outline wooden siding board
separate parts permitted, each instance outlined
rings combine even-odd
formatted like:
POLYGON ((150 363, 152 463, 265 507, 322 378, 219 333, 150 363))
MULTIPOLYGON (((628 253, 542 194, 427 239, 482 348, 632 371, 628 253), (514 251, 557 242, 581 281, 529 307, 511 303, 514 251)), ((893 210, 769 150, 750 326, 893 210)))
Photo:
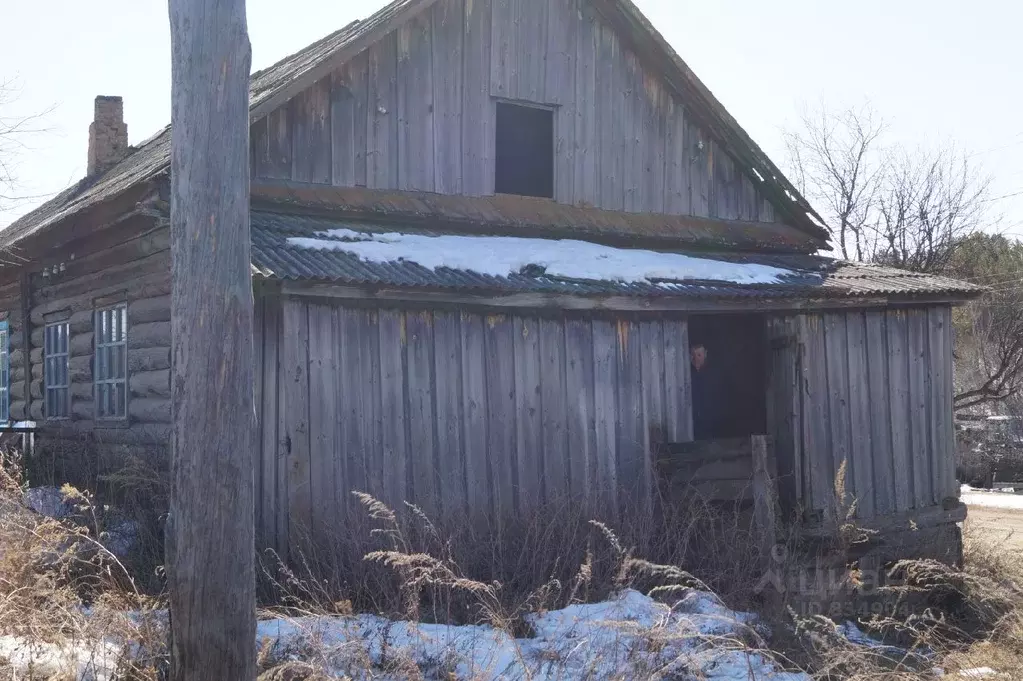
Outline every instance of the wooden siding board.
POLYGON ((688 322, 680 320, 664 320, 664 349, 665 413, 668 440, 672 442, 687 442, 693 440, 690 380, 690 368, 688 330, 688 322))
POLYGON ((594 319, 591 323, 593 338, 594 374, 594 405, 596 484, 595 491, 600 503, 599 507, 611 518, 617 517, 618 476, 617 471, 617 443, 618 403, 617 388, 618 378, 617 331, 615 323, 602 319, 594 319))
POLYGON ((336 186, 344 186, 348 187, 356 185, 356 147, 355 143, 356 117, 356 97, 353 91, 352 64, 347 64, 333 75, 330 105, 331 142, 331 183, 336 186))
POLYGON ((435 431, 436 417, 433 400, 434 392, 434 347, 433 318, 431 312, 410 310, 406 313, 407 363, 407 406, 409 441, 410 445, 409 456, 412 501, 431 514, 440 510, 440 498, 435 451, 435 431))
POLYGON ((687 126, 684 107, 668 96, 667 103, 665 138, 665 168, 664 172, 665 190, 664 205, 667 214, 688 214, 690 210, 690 191, 689 180, 690 158, 687 135, 687 126))
POLYGON ((927 362, 927 311, 922 309, 910 309, 908 313, 909 345, 909 378, 910 412, 909 424, 913 466, 914 503, 916 508, 922 508, 934 503, 933 475, 931 463, 929 416, 928 407, 929 397, 928 393, 929 369, 927 362))
POLYGON ((278 492, 278 460, 279 454, 277 433, 279 396, 277 388, 278 370, 278 348, 280 313, 280 302, 278 298, 260 297, 261 312, 260 359, 259 371, 261 379, 260 399, 257 403, 260 410, 260 451, 261 485, 259 490, 260 498, 260 524, 257 528, 266 546, 281 552, 286 549, 278 542, 276 517, 288 504, 283 503, 278 492))
POLYGON ((385 493, 389 473, 383 462, 382 432, 384 428, 381 413, 382 398, 380 380, 379 314, 375 309, 359 309, 355 321, 357 325, 360 363, 358 367, 362 405, 360 412, 362 440, 362 458, 365 464, 367 489, 374 495, 381 495, 385 493))
POLYGON ((946 349, 950 319, 948 308, 928 308, 927 312, 928 338, 929 395, 930 452, 932 467, 932 483, 934 487, 934 502, 941 503, 945 498, 957 496, 955 478, 954 432, 951 427, 952 419, 948 395, 951 391, 951 383, 948 377, 950 353, 946 349))
POLYGON ((599 25, 592 20, 588 13, 593 11, 589 3, 583 1, 575 16, 575 97, 574 108, 575 124, 574 136, 573 203, 595 205, 600 185, 598 170, 599 160, 599 111, 598 102, 601 96, 597 84, 597 56, 600 37, 599 25))
POLYGON ((544 482, 545 498, 548 503, 564 499, 571 491, 569 480, 570 466, 568 447, 565 376, 565 330, 562 320, 542 318, 539 323, 539 346, 542 364, 541 375, 542 434, 544 458, 544 482))
POLYGON ((599 24, 600 35, 597 57, 597 90, 601 101, 598 105, 599 127, 599 171, 600 189, 599 200, 595 203, 598 207, 608 210, 624 210, 624 182, 622 175, 624 149, 622 143, 624 138, 622 111, 624 107, 624 68, 620 64, 620 45, 616 34, 607 25, 599 24))
POLYGON ((350 87, 353 99, 353 122, 354 186, 367 187, 367 167, 370 107, 369 94, 370 90, 369 79, 369 61, 368 52, 363 52, 352 59, 347 66, 350 78, 350 87))
POLYGON ((433 54, 432 27, 429 13, 412 18, 397 30, 398 63, 397 70, 397 106, 398 134, 397 138, 398 190, 434 191, 434 147, 433 54))
POLYGON ((491 91, 494 95, 533 102, 542 102, 545 91, 545 58, 547 54, 547 2, 537 3, 530 0, 492 0, 492 21, 491 28, 493 39, 491 54, 491 91))
POLYGON ((336 441, 337 395, 335 379, 338 369, 335 363, 335 335, 333 308, 328 305, 309 305, 308 319, 309 329, 309 388, 308 395, 309 409, 311 528, 314 537, 324 537, 334 524, 338 515, 334 491, 336 484, 333 473, 333 461, 339 449, 336 441))
POLYGON ((284 106, 270 114, 267 118, 267 142, 266 163, 261 169, 261 177, 268 179, 292 179, 292 146, 291 129, 289 123, 289 106, 284 106))
POLYGON ((836 476, 844 461, 845 465, 845 499, 833 499, 843 507, 855 501, 854 474, 855 463, 852 459, 850 420, 848 358, 848 340, 846 318, 843 313, 827 313, 825 317, 825 345, 827 370, 828 404, 830 427, 829 435, 833 460, 833 470, 836 476))
POLYGON ((833 482, 835 473, 834 458, 831 447, 829 402, 824 315, 811 314, 806 316, 803 333, 802 398, 804 416, 803 431, 805 457, 803 475, 807 507, 814 513, 826 510, 833 499, 833 482))
POLYGON ((652 481, 648 448, 648 436, 644 421, 644 403, 642 361, 642 342, 637 322, 621 319, 616 322, 618 375, 618 414, 619 422, 617 436, 618 462, 618 481, 622 491, 628 495, 628 500, 621 505, 629 507, 630 514, 645 514, 649 511, 651 502, 650 487, 652 481))
POLYGON ((884 311, 869 311, 865 313, 866 333, 867 363, 866 373, 870 423, 870 447, 873 463, 873 482, 875 493, 875 508, 878 516, 896 512, 896 502, 894 460, 892 448, 892 434, 893 422, 890 397, 889 374, 889 361, 890 355, 885 315, 884 311))
POLYGON ((487 315, 484 330, 487 389, 486 393, 488 432, 487 456, 496 512, 499 520, 512 516, 517 508, 516 490, 517 484, 515 462, 517 458, 515 406, 514 330, 511 318, 504 315, 487 315))
POLYGON ((666 441, 667 421, 665 413, 665 389, 664 327, 660 320, 642 321, 639 326, 641 349, 641 361, 642 383, 644 393, 643 404, 643 427, 650 443, 659 444, 666 441))
POLYGON ((488 469, 487 386, 486 363, 484 351, 484 320, 481 315, 463 312, 461 318, 462 365, 461 369, 463 402, 463 440, 465 449, 468 502, 470 511, 475 514, 489 514, 493 512, 493 498, 488 469))
POLYGON ((576 44, 576 0, 553 0, 547 4, 546 52, 543 102, 557 105, 554 111, 554 199, 561 203, 574 204, 574 175, 577 165, 575 155, 576 114, 577 109, 575 75, 576 44))
POLYGON ((470 196, 479 196, 492 194, 494 190, 494 160, 495 154, 494 107, 490 98, 491 46, 491 2, 480 0, 465 0, 465 33, 462 65, 463 77, 462 100, 462 192, 470 196))
POLYGON ((690 210, 692 215, 708 218, 711 214, 711 178, 714 171, 714 161, 712 145, 702 130, 691 121, 687 120, 687 139, 690 191, 690 210))
POLYGON ((457 312, 438 310, 434 312, 435 393, 437 457, 441 499, 444 513, 452 517, 461 517, 466 510, 465 470, 461 423, 462 403, 461 356, 461 334, 460 317, 457 312))
POLYGON ((308 548, 305 544, 311 525, 311 487, 310 468, 308 347, 309 343, 308 306, 304 301, 286 300, 283 304, 281 361, 282 367, 281 404, 283 404, 284 426, 283 430, 284 448, 287 453, 288 507, 288 528, 286 533, 292 558, 296 558, 308 548))
POLYGON ((291 179, 301 182, 321 184, 330 184, 332 171, 331 150, 332 149, 330 108, 331 104, 331 78, 323 78, 290 102, 293 146, 291 179))
POLYGON ((900 512, 914 508, 914 487, 912 445, 910 427, 911 410, 910 387, 910 356, 908 318, 905 310, 889 310, 885 313, 886 331, 888 346, 888 366, 889 406, 891 414, 891 440, 895 495, 895 510, 900 512))
POLYGON ((398 187, 398 151, 397 32, 393 32, 368 49, 367 159, 367 187, 392 189, 398 187))
POLYGON ((857 515, 861 518, 873 517, 875 510, 875 485, 872 452, 869 382, 869 363, 867 343, 866 322, 863 312, 850 312, 846 314, 848 347, 850 442, 850 457, 853 463, 851 480, 857 504, 857 515))
POLYGON ((643 210, 642 197, 642 186, 644 179, 643 142, 646 131, 643 126, 645 118, 644 111, 645 95, 643 89, 642 74, 636 57, 617 40, 619 58, 615 62, 616 79, 622 86, 619 108, 621 116, 621 121, 618 136, 620 143, 620 171, 619 176, 624 194, 623 201, 624 211, 639 212, 643 210))
POLYGON ((381 456, 385 474, 384 501, 394 509, 409 498, 407 485, 408 475, 408 460, 410 446, 406 438, 406 391, 404 377, 404 359, 406 343, 405 314, 393 309, 380 309, 378 313, 378 337, 380 364, 381 419, 385 425, 381 434, 382 452, 381 456))
POLYGON ((465 0, 447 0, 435 4, 431 11, 432 29, 433 135, 434 191, 445 194, 459 194, 462 190, 462 111, 463 101, 462 82, 463 72, 462 68, 464 31, 463 20, 465 9, 465 0))
POLYGON ((361 368, 363 362, 369 360, 362 357, 360 308, 337 308, 337 343, 340 348, 341 365, 345 369, 338 374, 339 411, 341 424, 340 435, 341 446, 339 456, 343 465, 341 506, 349 517, 365 512, 351 493, 362 492, 379 494, 380 490, 371 489, 371 477, 367 469, 364 453, 370 435, 365 431, 364 404, 366 397, 361 368))
POLYGON ((574 499, 583 503, 589 508, 595 507, 594 489, 596 476, 594 406, 594 368, 592 328, 589 320, 572 318, 565 321, 566 359, 566 407, 569 463, 570 491, 574 499))
POLYGON ((525 513, 538 507, 542 500, 542 476, 543 458, 541 388, 541 364, 539 342, 539 322, 536 318, 516 316, 514 320, 513 337, 514 350, 515 386, 516 459, 519 507, 520 512, 525 513))

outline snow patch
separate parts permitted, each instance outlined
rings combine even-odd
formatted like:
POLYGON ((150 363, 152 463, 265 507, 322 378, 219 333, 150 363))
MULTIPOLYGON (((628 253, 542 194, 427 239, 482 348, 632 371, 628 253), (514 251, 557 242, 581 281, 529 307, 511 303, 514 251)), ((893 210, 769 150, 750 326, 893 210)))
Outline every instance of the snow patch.
POLYGON ((333 229, 317 234, 321 238, 294 237, 287 239, 290 245, 307 249, 348 252, 367 262, 383 263, 401 261, 414 262, 428 269, 448 268, 497 277, 518 273, 528 266, 543 267, 547 275, 562 278, 632 283, 659 280, 703 280, 750 284, 778 284, 783 276, 793 274, 791 270, 759 264, 732 263, 674 253, 611 247, 584 241, 492 236, 427 235, 395 233, 368 233, 345 229, 333 229))

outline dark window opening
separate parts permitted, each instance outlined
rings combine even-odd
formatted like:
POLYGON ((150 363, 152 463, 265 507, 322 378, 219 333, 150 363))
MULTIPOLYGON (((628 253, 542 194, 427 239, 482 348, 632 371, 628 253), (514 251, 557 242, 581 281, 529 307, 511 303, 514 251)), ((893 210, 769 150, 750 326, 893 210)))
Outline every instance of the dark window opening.
POLYGON ((766 361, 767 357, 766 332, 763 318, 755 315, 703 315, 691 317, 689 321, 690 358, 694 439, 705 440, 748 436, 767 433, 766 361))
POLYGON ((549 198, 554 197, 554 157, 553 110, 498 102, 496 113, 496 149, 495 192, 500 193, 549 198))

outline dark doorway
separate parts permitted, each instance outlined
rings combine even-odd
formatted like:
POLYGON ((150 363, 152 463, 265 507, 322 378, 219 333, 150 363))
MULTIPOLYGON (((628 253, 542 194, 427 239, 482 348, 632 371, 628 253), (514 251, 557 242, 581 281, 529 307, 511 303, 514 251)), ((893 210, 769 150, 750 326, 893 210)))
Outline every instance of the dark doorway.
POLYGON ((756 315, 697 315, 689 318, 689 333, 693 404, 694 438, 698 440, 738 437, 766 433, 767 410, 766 405, 766 335, 764 319, 756 315), (701 347, 704 358, 692 356, 700 352, 701 347), (703 361, 699 371, 695 366, 703 361))
POLYGON ((496 112, 496 147, 495 192, 500 193, 549 198, 554 198, 554 152, 553 111, 549 109, 498 102, 496 112))

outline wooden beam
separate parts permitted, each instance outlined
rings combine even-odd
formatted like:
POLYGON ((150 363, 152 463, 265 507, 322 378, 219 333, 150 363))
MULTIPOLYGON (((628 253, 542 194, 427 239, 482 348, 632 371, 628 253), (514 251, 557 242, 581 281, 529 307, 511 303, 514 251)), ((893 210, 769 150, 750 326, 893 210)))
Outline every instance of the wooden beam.
POLYGON ((281 289, 284 296, 333 298, 376 304, 403 304, 436 307, 452 306, 462 308, 580 311, 595 312, 661 313, 676 312, 748 312, 910 307, 960 302, 945 296, 922 296, 912 299, 901 299, 883 296, 832 298, 796 298, 702 299, 681 297, 587 296, 538 292, 501 294, 476 294, 453 291, 406 288, 388 288, 320 283, 284 282, 281 289))

